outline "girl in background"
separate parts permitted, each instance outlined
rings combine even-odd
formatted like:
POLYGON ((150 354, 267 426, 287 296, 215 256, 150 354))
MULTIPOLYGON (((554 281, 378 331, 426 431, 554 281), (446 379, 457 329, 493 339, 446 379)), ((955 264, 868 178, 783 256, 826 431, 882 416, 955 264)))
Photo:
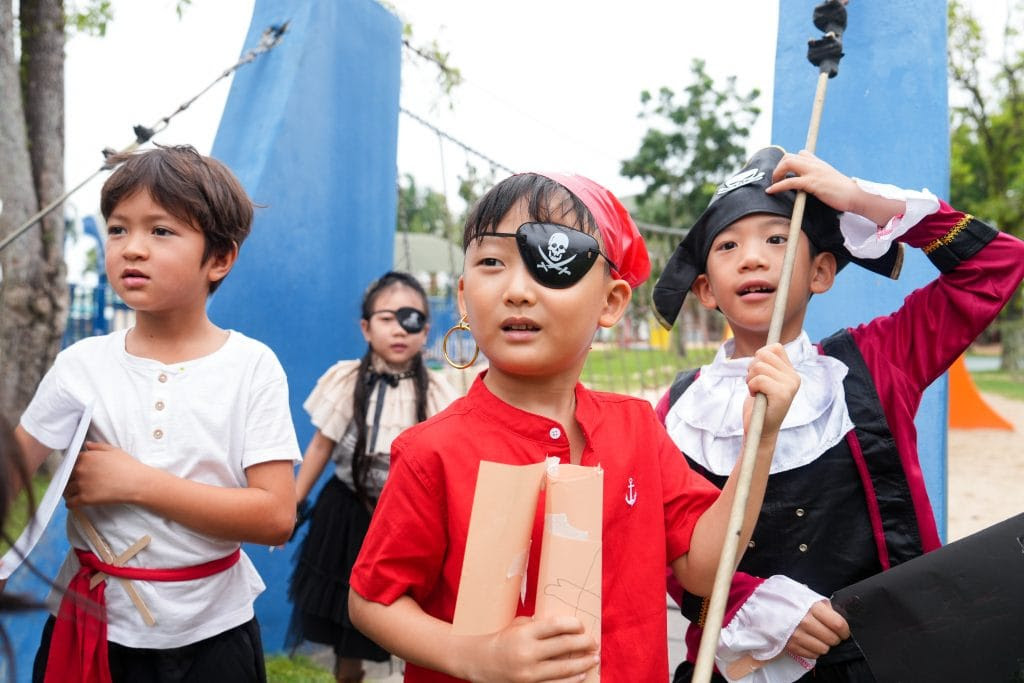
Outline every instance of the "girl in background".
POLYGON ((369 348, 360 360, 340 360, 320 378, 304 406, 317 430, 305 452, 296 483, 301 518, 310 514, 310 528, 297 556, 288 594, 294 606, 287 644, 292 647, 303 640, 332 645, 336 654, 335 676, 338 683, 363 680, 362 660, 387 662, 389 653, 354 629, 347 611, 349 574, 363 542, 373 510, 389 472, 391 443, 400 432, 445 408, 457 394, 440 374, 426 369, 421 352, 430 328, 427 296, 417 279, 403 272, 388 272, 370 285, 363 297, 360 326, 369 348), (335 461, 335 472, 309 511, 307 497, 329 460, 335 461))

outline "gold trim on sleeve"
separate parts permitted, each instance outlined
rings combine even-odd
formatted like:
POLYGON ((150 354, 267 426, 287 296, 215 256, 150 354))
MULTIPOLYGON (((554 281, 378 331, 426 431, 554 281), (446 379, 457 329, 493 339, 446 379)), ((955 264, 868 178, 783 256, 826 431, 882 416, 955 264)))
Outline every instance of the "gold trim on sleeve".
POLYGON ((970 214, 965 214, 946 234, 923 247, 924 254, 930 254, 940 247, 950 244, 974 217, 970 214))

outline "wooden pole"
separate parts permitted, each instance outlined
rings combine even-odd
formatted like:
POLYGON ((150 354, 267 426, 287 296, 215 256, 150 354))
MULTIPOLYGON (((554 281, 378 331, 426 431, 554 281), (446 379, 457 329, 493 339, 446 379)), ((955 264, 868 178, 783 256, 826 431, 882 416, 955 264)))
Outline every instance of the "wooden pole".
MULTIPOLYGON (((730 587, 737 565, 738 547, 750 489, 758 445, 760 441, 767 409, 767 397, 759 392, 755 397, 745 441, 735 495, 729 518, 724 546, 717 569, 699 648, 693 679, 694 683, 709 683, 713 669, 714 660, 730 587)), ((806 192, 799 191, 796 197, 790 222, 788 239, 767 338, 766 346, 780 341, 781 333, 797 250, 806 200, 806 192)), ((815 151, 829 73, 823 70, 819 75, 805 147, 810 153, 815 151)))

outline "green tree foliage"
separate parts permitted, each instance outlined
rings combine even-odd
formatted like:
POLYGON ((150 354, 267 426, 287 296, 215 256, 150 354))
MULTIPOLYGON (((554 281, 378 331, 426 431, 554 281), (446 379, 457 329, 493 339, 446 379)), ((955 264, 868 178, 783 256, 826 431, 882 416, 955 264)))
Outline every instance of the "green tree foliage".
MULTIPOLYGON (((75 28, 73 32, 100 37, 105 36, 108 25, 113 18, 113 12, 110 0, 91 0, 83 3, 71 2, 65 9, 67 26, 75 28)), ((178 9, 179 16, 182 10, 180 2, 178 9)))
POLYGON ((655 94, 645 90, 641 94, 642 110, 638 117, 653 124, 645 135, 636 156, 621 163, 622 176, 643 180, 646 189, 637 197, 636 217, 642 221, 673 227, 687 227, 705 208, 717 184, 732 170, 739 167, 746 158, 746 147, 750 129, 761 112, 755 103, 760 93, 756 88, 743 95, 737 91, 735 77, 727 78, 724 87, 718 88, 706 71, 704 60, 695 59, 691 65, 692 82, 679 94, 665 86, 655 94))
MULTIPOLYGON (((727 78, 723 86, 719 88, 706 70, 704 61, 697 59, 691 63, 691 82, 678 93, 664 86, 655 94, 645 90, 641 94, 642 111, 638 116, 651 124, 635 156, 621 163, 622 176, 641 180, 646 188, 634 200, 633 215, 640 224, 648 223, 675 228, 688 228, 706 207, 717 185, 746 161, 749 134, 761 111, 756 102, 760 92, 755 88, 744 94, 738 92, 735 77, 727 78)), ((721 321, 712 319, 693 297, 687 297, 687 309, 679 319, 677 327, 694 326, 697 339, 709 340, 717 337, 721 321)), ((659 273, 679 240, 678 235, 661 231, 645 230, 645 237, 652 259, 653 273, 659 273)), ((639 307, 649 300, 650 292, 643 290, 633 299, 639 307)), ((676 349, 685 354, 684 334, 676 334, 676 349)))
MULTIPOLYGON (((465 203, 467 213, 480 197, 497 182, 495 170, 492 166, 486 173, 481 172, 475 165, 467 161, 464 175, 459 177, 458 195, 465 203)), ((464 214, 459 222, 464 224, 466 216, 464 214)), ((461 240, 461 235, 457 241, 461 240)))
POLYGON ((444 195, 429 188, 420 188, 411 174, 405 174, 398 187, 397 230, 410 232, 449 236, 453 220, 444 195))
MULTIPOLYGON (((986 55, 983 31, 976 19, 960 1, 951 0, 948 9, 948 52, 951 93, 951 201, 955 206, 1018 236, 1024 236, 1024 41, 1017 26, 1024 10, 1024 2, 1018 0, 1008 3, 1001 54, 990 61, 986 55)), ((1019 288, 999 317, 997 328, 1002 344, 1002 370, 1018 373, 1024 370, 1024 298, 1019 288)))

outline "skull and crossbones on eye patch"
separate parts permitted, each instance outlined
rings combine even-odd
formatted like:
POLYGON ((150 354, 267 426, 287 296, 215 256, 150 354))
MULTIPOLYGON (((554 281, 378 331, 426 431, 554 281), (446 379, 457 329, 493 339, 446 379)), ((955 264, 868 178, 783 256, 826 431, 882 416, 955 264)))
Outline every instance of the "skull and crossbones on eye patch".
POLYGON ((555 232, 550 237, 548 241, 546 252, 538 244, 538 251, 544 263, 537 262, 537 267, 547 271, 554 269, 558 275, 569 275, 570 271, 565 266, 576 258, 579 254, 575 254, 569 258, 561 261, 569 245, 569 240, 566 234, 562 232, 555 232))

